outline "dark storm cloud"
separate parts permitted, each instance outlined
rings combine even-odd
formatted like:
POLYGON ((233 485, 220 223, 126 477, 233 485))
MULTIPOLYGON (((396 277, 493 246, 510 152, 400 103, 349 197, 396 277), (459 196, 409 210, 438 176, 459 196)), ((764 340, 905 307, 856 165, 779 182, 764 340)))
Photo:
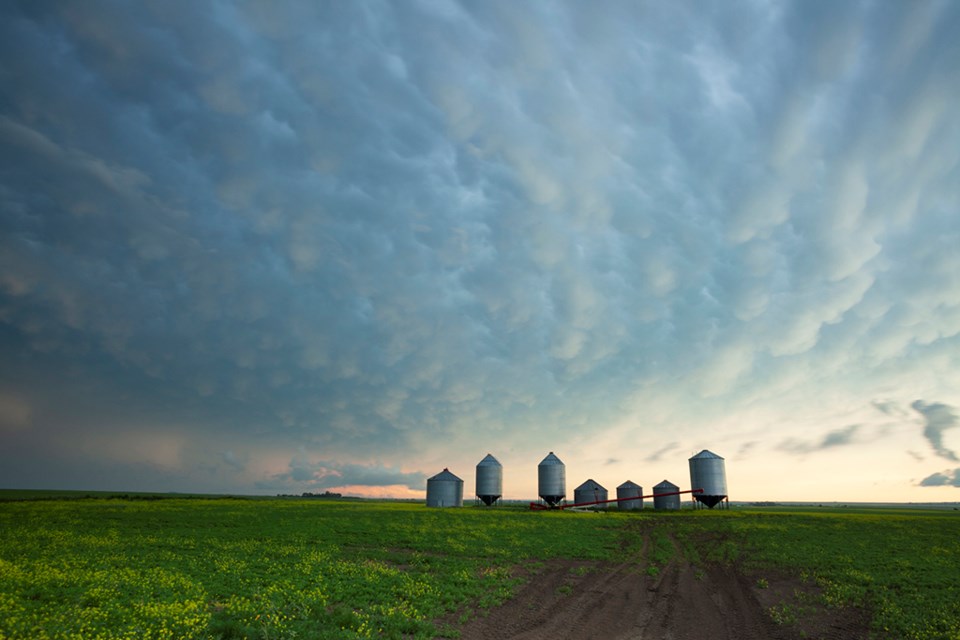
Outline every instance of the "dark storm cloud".
POLYGON ((948 460, 959 461, 956 452, 944 445, 944 432, 960 426, 960 421, 953 407, 942 403, 928 403, 918 399, 910 405, 913 409, 922 415, 925 423, 923 434, 937 455, 948 460))
POLYGON ((0 10, 0 305, 0 427, 24 450, 40 452, 47 442, 161 429, 136 417, 156 414, 170 433, 194 433, 221 473, 312 474, 311 467, 262 470, 256 460, 305 450, 352 462, 478 445, 495 434, 522 447, 613 423, 627 416, 729 409, 795 385, 816 398, 822 387, 936 367, 960 336, 956 211, 960 133, 956 125, 958 8, 952 4, 848 5, 828 12, 813 4, 613 5, 601 13, 574 3, 169 3, 89 2, 5 3, 0 10))

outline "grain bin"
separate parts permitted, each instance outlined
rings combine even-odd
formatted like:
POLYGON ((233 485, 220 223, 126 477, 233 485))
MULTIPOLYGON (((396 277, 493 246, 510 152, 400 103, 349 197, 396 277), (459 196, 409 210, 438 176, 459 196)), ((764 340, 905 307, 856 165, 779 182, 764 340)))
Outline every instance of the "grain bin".
POLYGON ((654 503, 654 508, 660 510, 676 510, 680 509, 681 500, 679 495, 659 495, 662 494, 679 493, 679 487, 665 480, 653 487, 654 503))
POLYGON ((538 493, 540 498, 550 506, 557 506, 565 497, 565 464, 551 451, 538 466, 538 493))
MULTIPOLYGON (((575 489, 574 498, 574 504, 580 504, 608 500, 608 491, 594 480, 589 479, 575 489)), ((607 504, 597 504, 596 508, 606 508, 607 504)))
POLYGON ((711 509, 727 497, 727 486, 725 472, 725 463, 723 458, 707 450, 704 450, 689 459, 689 465, 691 484, 692 489, 703 489, 701 493, 694 493, 695 499, 711 509))
POLYGON ((501 464, 495 457, 488 453, 476 466, 476 495, 485 505, 490 506, 499 500, 502 495, 502 481, 503 469, 501 464))
POLYGON ((642 487, 628 480, 616 488, 619 508, 621 510, 638 510, 643 508, 642 487), (634 498, 627 501, 626 498, 634 498))
POLYGON ((442 472, 432 477, 427 480, 426 503, 427 507, 461 507, 463 498, 463 481, 446 468, 442 472))

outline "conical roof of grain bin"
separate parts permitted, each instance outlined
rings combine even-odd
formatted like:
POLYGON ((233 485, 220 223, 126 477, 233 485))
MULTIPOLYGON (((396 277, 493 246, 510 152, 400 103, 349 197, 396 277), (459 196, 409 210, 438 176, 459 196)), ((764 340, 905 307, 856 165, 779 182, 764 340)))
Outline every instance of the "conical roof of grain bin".
POLYGON ((680 496, 676 493, 680 491, 678 486, 666 480, 665 480, 653 487, 654 503, 654 509, 680 510, 680 496), (675 494, 673 495, 660 495, 662 494, 675 494))
POLYGON ((443 471, 427 480, 426 501, 426 507, 461 507, 463 496, 463 480, 445 468, 443 471))
POLYGON ((632 481, 628 480, 617 487, 617 492, 618 506, 620 510, 638 510, 643 508, 643 488, 632 481), (627 498, 634 498, 628 500, 627 498))
POLYGON ((503 468, 501 464, 495 457, 488 453, 476 466, 476 495, 485 505, 490 506, 502 497, 502 486, 503 468))
POLYGON ((551 451, 541 462, 538 467, 538 496, 550 506, 557 506, 565 497, 565 464, 551 451))
POLYGON ((689 459, 691 489, 700 489, 704 491, 693 494, 696 500, 711 508, 728 496, 726 479, 724 458, 708 450, 704 450, 689 459))
MULTIPOLYGON (((574 496, 574 503, 579 504, 600 501, 608 499, 608 490, 592 479, 589 479, 575 489, 574 496)), ((607 504, 597 504, 596 508, 606 508, 607 504)))

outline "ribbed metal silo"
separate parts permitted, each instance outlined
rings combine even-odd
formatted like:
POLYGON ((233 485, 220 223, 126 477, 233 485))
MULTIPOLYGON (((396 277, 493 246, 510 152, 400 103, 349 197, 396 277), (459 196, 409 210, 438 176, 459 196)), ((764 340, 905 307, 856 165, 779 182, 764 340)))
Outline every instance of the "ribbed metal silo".
POLYGON ((538 466, 538 493, 540 498, 550 506, 557 506, 565 497, 565 464, 551 451, 538 466))
POLYGON ((617 494, 619 510, 638 510, 643 508, 642 487, 629 480, 617 487, 617 494), (626 498, 635 498, 627 501, 626 498))
MULTIPOLYGON (((608 499, 608 490, 592 479, 589 479, 574 490, 574 504, 579 504, 600 501, 608 499)), ((607 503, 595 505, 594 506, 598 508, 607 508, 607 503)))
POLYGON ((495 457, 488 453, 476 466, 476 496, 489 507, 502 497, 502 481, 503 469, 501 464, 495 457))
POLYGON ((691 489, 703 489, 702 493, 693 493, 695 499, 710 508, 727 498, 727 488, 724 458, 708 450, 704 450, 689 459, 689 464, 691 484, 691 489))
POLYGON ((427 480, 426 503, 427 507, 461 507, 463 498, 463 481, 446 468, 441 472, 427 480))
POLYGON ((654 503, 654 509, 676 510, 680 509, 681 500, 679 495, 659 495, 679 492, 679 487, 665 480, 653 487, 654 503))

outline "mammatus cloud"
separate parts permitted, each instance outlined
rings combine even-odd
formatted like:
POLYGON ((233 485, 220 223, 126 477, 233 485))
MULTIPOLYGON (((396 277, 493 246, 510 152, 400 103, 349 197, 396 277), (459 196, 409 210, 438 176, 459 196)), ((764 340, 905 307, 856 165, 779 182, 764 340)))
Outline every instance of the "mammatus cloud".
MULTIPOLYGON (((420 485, 391 464, 484 449, 491 440, 521 450, 551 440, 588 438, 634 423, 630 447, 596 456, 664 463, 694 431, 721 440, 711 425, 755 407, 777 419, 822 401, 830 433, 810 442, 786 442, 786 455, 851 444, 873 433, 850 428, 841 407, 879 397, 877 409, 892 416, 916 397, 955 403, 960 374, 949 357, 960 345, 960 231, 956 223, 960 160, 957 3, 851 3, 836 11, 801 1, 776 8, 744 0, 692 11, 682 3, 619 4, 599 13, 576 2, 308 3, 142 3, 0 2, 0 436, 0 484, 47 481, 68 467, 70 483, 103 476, 103 464, 130 454, 115 435, 164 423, 177 433, 176 448, 135 448, 176 482, 253 489, 256 482, 346 483, 345 477, 420 485), (103 442, 66 466, 52 454, 54 442, 103 442), (186 454, 203 450, 204 469, 186 454)), ((927 437, 940 457, 955 455, 943 441, 944 417, 930 414, 927 437)), ((786 436, 772 426, 764 446, 774 447, 786 436)))
POLYGON ((923 479, 918 486, 927 487, 936 487, 945 486, 960 487, 960 467, 952 471, 938 472, 931 475, 923 479))
POLYGON ((910 405, 916 411, 923 416, 925 422, 923 434, 937 455, 950 461, 960 461, 955 451, 945 446, 944 441, 944 432, 960 425, 960 421, 953 407, 942 403, 927 403, 921 400, 917 400, 910 405))
POLYGON ((862 425, 854 424, 828 433, 818 440, 813 442, 807 442, 794 439, 787 439, 780 443, 777 448, 788 453, 805 454, 841 446, 853 444, 855 442, 854 437, 861 429, 862 425))

